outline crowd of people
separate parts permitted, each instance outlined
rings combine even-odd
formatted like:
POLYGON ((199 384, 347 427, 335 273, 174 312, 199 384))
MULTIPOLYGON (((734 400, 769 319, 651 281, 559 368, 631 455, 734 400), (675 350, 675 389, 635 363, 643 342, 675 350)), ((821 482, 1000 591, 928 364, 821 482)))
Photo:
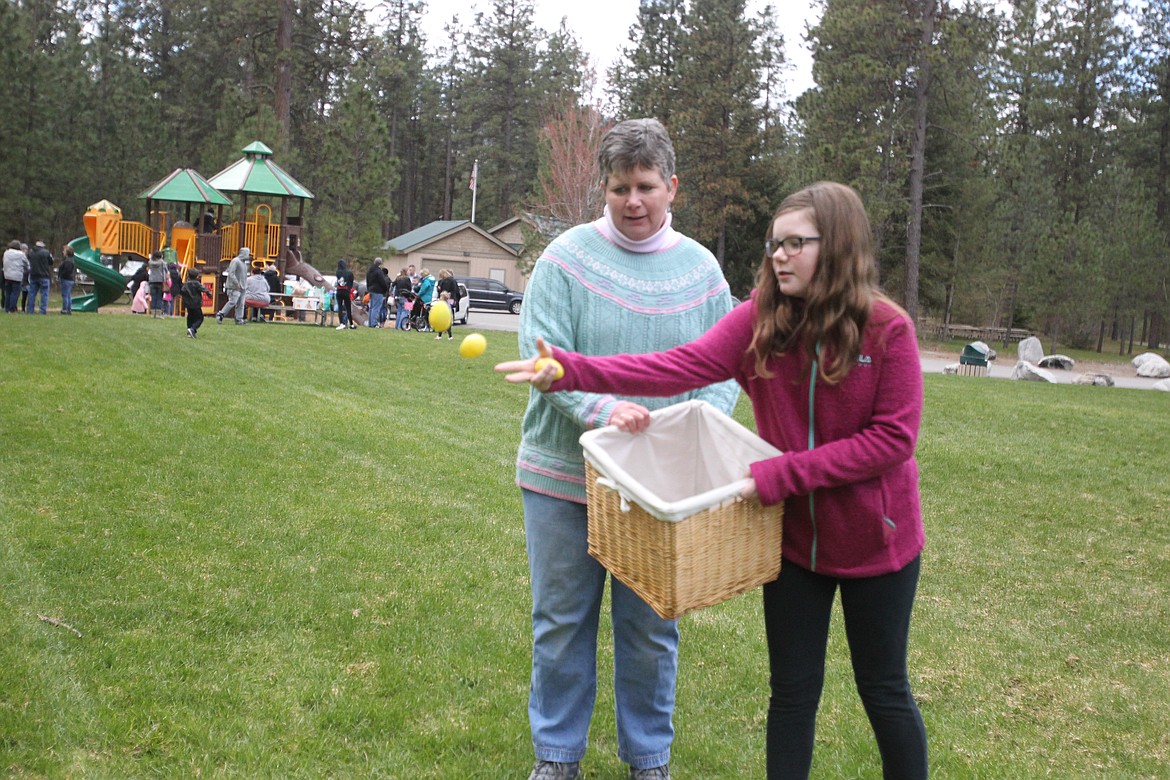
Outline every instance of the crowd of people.
MULTIPOLYGON (((408 330, 412 321, 420 325, 426 321, 426 313, 435 302, 442 301, 451 307, 453 312, 458 310, 462 293, 451 269, 440 269, 438 279, 425 267, 417 270, 413 264, 401 268, 393 277, 381 258, 376 256, 366 274, 364 285, 356 285, 352 271, 345 259, 338 260, 337 273, 336 298, 340 321, 337 330, 356 327, 353 321, 352 304, 360 300, 366 309, 366 325, 370 328, 386 328, 393 306, 395 330, 408 330)), ((449 327, 445 332, 449 339, 454 339, 449 327)))
MULTIPOLYGON (((416 316, 413 325, 421 327, 426 321, 426 313, 436 301, 443 301, 457 312, 463 294, 451 269, 442 269, 437 278, 426 268, 417 271, 414 265, 403 266, 393 278, 379 256, 371 265, 362 284, 358 283, 348 260, 338 260, 334 290, 306 286, 301 292, 307 297, 320 297, 320 322, 336 313, 339 323, 336 330, 355 329, 354 306, 361 305, 365 310, 365 324, 371 328, 384 328, 393 311, 395 329, 408 330, 412 309, 416 316)), ((62 299, 61 314, 72 314, 72 297, 77 271, 73 248, 65 245, 59 265, 41 240, 32 247, 14 239, 3 254, 3 293, 0 299, 6 312, 47 313, 51 276, 57 275, 62 299)), ((215 315, 218 324, 230 317, 237 324, 272 321, 276 313, 270 307, 274 295, 283 291, 279 274, 272 264, 254 264, 249 247, 242 247, 224 272, 225 301, 215 315)), ((182 296, 183 274, 177 263, 167 262, 162 251, 155 251, 129 278, 130 314, 149 314, 153 318, 167 318, 176 315, 176 301, 182 301, 188 314, 188 336, 194 339, 200 323, 190 321, 190 306, 182 296)), ((451 328, 435 336, 453 338, 451 328)))
POLYGON ((32 248, 18 240, 11 240, 3 255, 3 309, 7 313, 47 314, 49 296, 52 279, 55 273, 59 281, 62 298, 61 314, 68 315, 72 313, 72 293, 76 276, 76 266, 73 249, 69 246, 63 247, 61 263, 57 263, 44 241, 37 240, 32 248))

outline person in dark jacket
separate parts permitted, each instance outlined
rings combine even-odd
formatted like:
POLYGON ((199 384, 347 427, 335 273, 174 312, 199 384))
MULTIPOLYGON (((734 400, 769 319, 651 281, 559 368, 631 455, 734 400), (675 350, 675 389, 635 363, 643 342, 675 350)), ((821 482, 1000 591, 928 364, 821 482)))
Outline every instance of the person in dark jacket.
POLYGON ((53 258, 43 241, 37 241, 35 247, 28 253, 29 267, 29 293, 26 312, 32 314, 36 312, 38 296, 40 299, 40 314, 47 315, 47 309, 53 263, 53 258))
MULTIPOLYGON (((270 294, 281 293, 282 289, 279 272, 275 265, 269 265, 263 272, 270 294)), ((275 313, 275 309, 265 309, 263 312, 264 317, 270 322, 274 320, 275 313)))
POLYGON ((444 269, 440 271, 439 279, 437 286, 438 293, 447 292, 449 296, 448 302, 452 309, 453 313, 457 311, 461 297, 459 287, 453 272, 449 269, 444 269))
POLYGON ((406 305, 408 298, 413 295, 413 283, 406 269, 401 269, 398 275, 392 283, 392 289, 395 300, 396 310, 396 320, 395 329, 403 330, 410 312, 406 305))
POLYGON ((193 339, 197 338, 197 331, 204 321, 203 307, 205 294, 209 300, 214 295, 200 281, 198 273, 193 269, 189 269, 187 273, 187 280, 180 288, 180 296, 186 310, 187 332, 188 336, 193 339))
POLYGON ((351 302, 354 289, 354 276, 345 259, 339 259, 336 274, 336 297, 340 323, 336 330, 356 329, 356 325, 353 321, 351 302))
POLYGON ((135 271, 131 279, 129 294, 132 301, 136 296, 137 292, 140 285, 147 282, 149 275, 149 270, 144 262, 139 269, 135 271))
POLYGON ((382 268, 382 258, 376 257, 366 277, 367 291, 370 297, 370 305, 368 321, 368 327, 374 328, 381 327, 386 296, 389 292, 389 281, 386 274, 382 268))
POLYGON ((63 249, 63 259, 57 270, 61 290, 62 302, 61 315, 72 315, 72 292, 75 282, 76 264, 74 258, 74 249, 67 245, 63 249))

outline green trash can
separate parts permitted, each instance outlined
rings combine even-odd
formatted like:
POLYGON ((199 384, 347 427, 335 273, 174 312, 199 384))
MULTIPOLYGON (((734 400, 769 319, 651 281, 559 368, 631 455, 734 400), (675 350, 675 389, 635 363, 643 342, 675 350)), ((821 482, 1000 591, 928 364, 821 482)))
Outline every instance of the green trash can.
POLYGON ((973 343, 965 346, 960 355, 960 365, 967 365, 984 367, 988 367, 988 354, 985 347, 973 343))

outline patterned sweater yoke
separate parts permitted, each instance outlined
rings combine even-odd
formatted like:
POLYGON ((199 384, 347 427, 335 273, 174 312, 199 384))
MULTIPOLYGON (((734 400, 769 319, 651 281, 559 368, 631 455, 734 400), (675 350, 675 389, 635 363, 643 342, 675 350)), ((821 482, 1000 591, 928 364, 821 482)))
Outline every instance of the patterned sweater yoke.
MULTIPOLYGON (((609 241, 591 224, 573 228, 550 243, 534 268, 522 308, 519 339, 522 358, 536 355, 535 340, 540 335, 550 344, 590 355, 633 354, 659 351, 693 340, 711 328, 733 305, 728 285, 715 258, 701 245, 685 237, 668 249, 644 254, 629 253, 609 241)), ((606 425, 618 400, 629 400, 654 410, 690 398, 702 398, 730 414, 739 396, 735 383, 724 383, 670 398, 627 397, 580 392, 543 394, 531 390, 517 462, 517 484, 535 492, 584 503, 584 463, 578 438, 585 430, 606 425)))

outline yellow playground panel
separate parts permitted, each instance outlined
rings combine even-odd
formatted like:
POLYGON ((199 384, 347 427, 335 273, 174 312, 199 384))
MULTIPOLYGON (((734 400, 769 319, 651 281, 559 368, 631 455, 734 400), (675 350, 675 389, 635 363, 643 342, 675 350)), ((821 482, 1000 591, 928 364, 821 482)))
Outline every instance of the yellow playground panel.
POLYGON ((105 255, 116 255, 127 252, 146 258, 153 252, 162 248, 165 243, 165 235, 158 234, 143 223, 123 220, 121 209, 104 199, 88 207, 83 220, 90 246, 105 255))

